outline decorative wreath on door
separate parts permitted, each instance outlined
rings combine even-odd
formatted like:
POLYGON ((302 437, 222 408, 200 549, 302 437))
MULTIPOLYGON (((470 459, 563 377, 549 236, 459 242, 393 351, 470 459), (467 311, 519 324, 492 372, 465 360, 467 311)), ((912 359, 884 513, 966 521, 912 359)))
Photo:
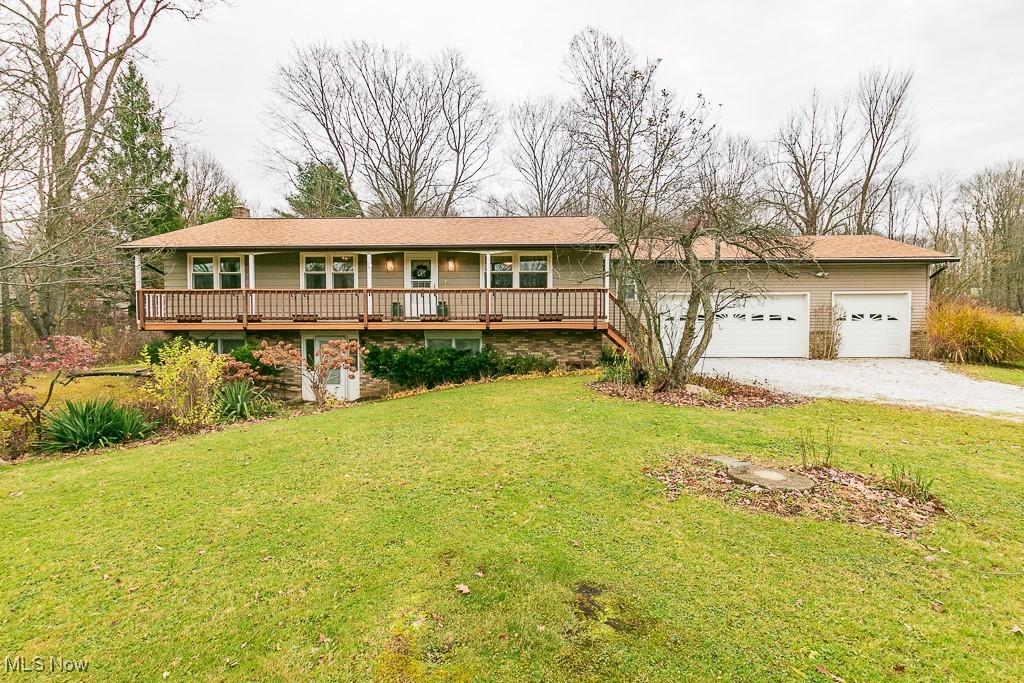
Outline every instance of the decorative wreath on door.
POLYGON ((419 280, 428 279, 430 276, 430 270, 428 266, 424 264, 420 264, 413 267, 412 278, 419 280))

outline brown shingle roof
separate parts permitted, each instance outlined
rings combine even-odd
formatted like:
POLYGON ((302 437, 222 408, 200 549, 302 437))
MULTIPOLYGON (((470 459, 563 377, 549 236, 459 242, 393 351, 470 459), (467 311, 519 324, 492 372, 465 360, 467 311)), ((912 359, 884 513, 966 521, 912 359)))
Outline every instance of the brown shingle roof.
MULTIPOLYGON (((812 260, 817 261, 923 261, 928 262, 957 261, 959 257, 876 235, 824 235, 794 237, 790 248, 780 249, 775 260, 788 261, 812 260)), ((644 257, 651 260, 676 260, 679 247, 669 242, 661 243, 651 243, 649 251, 644 257)), ((751 261, 751 254, 739 247, 723 244, 721 258, 725 261, 751 261)), ((699 258, 708 259, 713 257, 714 244, 710 241, 697 244, 696 252, 699 258)))
POLYGON ((327 248, 453 247, 609 246, 615 241, 598 218, 578 217, 450 217, 428 218, 338 218, 316 219, 260 218, 230 218, 121 244, 122 248, 169 249, 327 248))
MULTIPOLYGON (((367 249, 445 247, 467 247, 471 248, 564 246, 609 247, 616 241, 597 217, 487 217, 298 219, 276 218, 229 218, 126 243, 122 248, 159 249, 230 249, 363 248, 367 249)), ((956 261, 955 256, 874 235, 829 235, 795 238, 810 259, 821 261, 893 260, 956 261)), ((727 260, 745 260, 750 257, 742 249, 726 247, 723 258, 727 260)), ((710 258, 712 248, 709 243, 703 251, 710 258)), ((657 258, 662 252, 652 249, 652 257, 657 258)))

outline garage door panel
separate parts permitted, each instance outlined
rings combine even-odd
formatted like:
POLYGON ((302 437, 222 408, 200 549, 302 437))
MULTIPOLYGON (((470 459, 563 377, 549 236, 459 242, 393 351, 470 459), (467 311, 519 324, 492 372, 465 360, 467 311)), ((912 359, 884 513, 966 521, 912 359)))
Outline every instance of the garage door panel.
POLYGON ((833 300, 840 336, 839 357, 909 357, 910 348, 911 301, 909 293, 836 293, 833 300))
MULTIPOLYGON (((808 294, 787 295, 767 295, 738 302, 717 313, 713 322, 715 327, 705 357, 806 357, 808 353, 808 294)), ((680 339, 686 310, 686 297, 678 297, 668 302, 663 334, 669 347, 676 348, 680 339)), ((706 322, 701 315, 698 319, 698 338, 706 322)))

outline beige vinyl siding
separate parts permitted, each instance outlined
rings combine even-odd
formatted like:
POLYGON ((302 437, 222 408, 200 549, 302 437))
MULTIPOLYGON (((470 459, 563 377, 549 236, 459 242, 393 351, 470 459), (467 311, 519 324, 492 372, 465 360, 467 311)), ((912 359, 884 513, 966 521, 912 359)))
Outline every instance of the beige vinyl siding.
POLYGON ((164 281, 164 289, 188 289, 187 256, 185 252, 172 252, 165 255, 163 259, 164 281))
POLYGON ((482 254, 463 252, 442 252, 438 252, 438 282, 440 288, 457 289, 478 289, 480 285, 482 254), (454 259, 455 270, 448 271, 448 259, 454 259))
MULTIPOLYGON (((818 268, 813 266, 802 266, 795 269, 796 277, 786 277, 769 271, 763 267, 752 268, 749 272, 749 279, 765 292, 780 293, 798 293, 809 292, 811 310, 831 305, 833 292, 911 292, 911 330, 922 330, 929 299, 928 264, 896 264, 874 263, 852 264, 832 264, 822 263, 820 268, 828 277, 817 277, 818 268)), ((685 276, 666 273, 660 284, 659 290, 667 292, 685 292, 689 290, 685 276)))

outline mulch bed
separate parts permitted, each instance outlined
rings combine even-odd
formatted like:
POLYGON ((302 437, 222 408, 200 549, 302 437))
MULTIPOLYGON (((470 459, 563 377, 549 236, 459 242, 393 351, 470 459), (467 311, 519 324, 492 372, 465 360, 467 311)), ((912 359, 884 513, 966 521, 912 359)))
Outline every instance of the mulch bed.
POLYGON ((676 458, 660 468, 647 468, 644 473, 665 485, 667 499, 674 500, 685 490, 718 499, 739 507, 786 517, 796 516, 841 522, 867 528, 879 529, 902 538, 913 538, 935 517, 944 513, 944 508, 938 500, 920 501, 907 498, 886 488, 881 479, 845 472, 832 467, 809 467, 794 470, 814 480, 816 484, 814 489, 804 492, 770 491, 733 482, 727 475, 725 466, 705 458, 682 459, 676 458))
POLYGON ((610 382, 593 382, 588 385, 600 393, 631 401, 654 402, 668 405, 710 407, 737 410, 778 406, 793 406, 808 401, 803 397, 774 391, 764 386, 740 383, 726 377, 701 375, 692 377, 692 384, 708 390, 708 392, 688 392, 684 390, 665 391, 654 393, 642 387, 624 383, 610 382))

